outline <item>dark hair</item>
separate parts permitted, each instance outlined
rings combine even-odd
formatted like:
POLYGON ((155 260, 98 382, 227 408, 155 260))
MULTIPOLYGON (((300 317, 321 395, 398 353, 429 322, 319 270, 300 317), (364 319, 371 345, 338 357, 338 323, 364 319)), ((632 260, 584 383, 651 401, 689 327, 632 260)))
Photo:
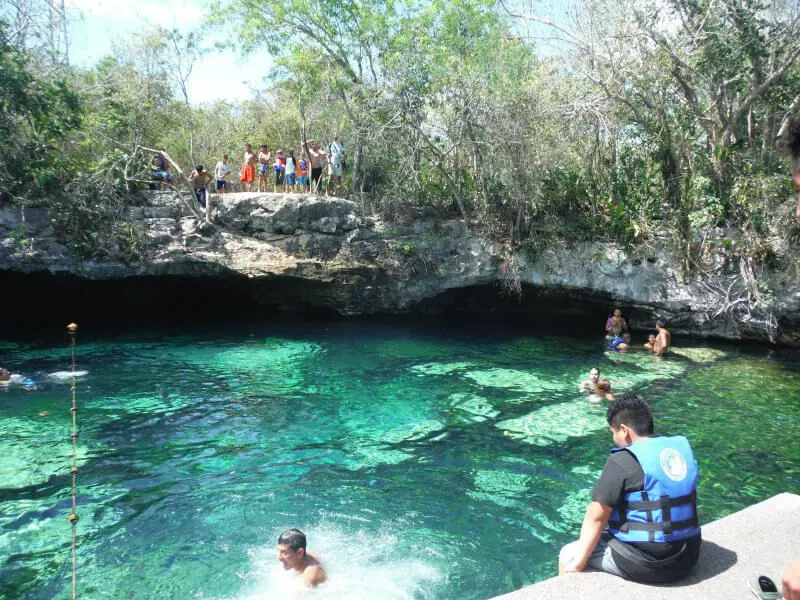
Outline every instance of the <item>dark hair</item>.
POLYGON ((223 154, 223 158, 228 158, 228 155, 227 154, 223 154))
POLYGON ((299 529, 293 528, 284 532, 278 537, 278 545, 288 545, 292 551, 296 552, 299 548, 306 549, 306 536, 299 529))
POLYGON ((597 386, 597 390, 601 392, 607 393, 611 393, 611 382, 607 379, 603 379, 598 381, 597 386))
POLYGON ((606 417, 608 423, 615 430, 619 429, 620 425, 624 424, 632 429, 640 436, 648 436, 653 433, 654 425, 652 413, 650 408, 646 401, 634 392, 625 392, 620 397, 613 401, 608 409, 606 417))
POLYGON ((657 320, 656 326, 661 328, 665 328, 666 327, 666 323, 664 319, 662 318, 657 320))
POLYGON ((204 166, 202 165, 198 165, 197 164, 196 169, 198 173, 203 172, 204 168, 204 166))

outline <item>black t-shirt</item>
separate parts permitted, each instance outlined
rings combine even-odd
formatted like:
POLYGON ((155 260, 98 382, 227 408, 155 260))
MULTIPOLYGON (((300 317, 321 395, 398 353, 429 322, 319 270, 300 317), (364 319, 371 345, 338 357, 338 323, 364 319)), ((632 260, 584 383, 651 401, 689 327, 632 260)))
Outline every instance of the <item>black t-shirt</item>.
MULTIPOLYGON (((644 472, 634 455, 626 451, 618 451, 610 455, 599 478, 591 492, 592 499, 608 506, 615 507, 619 505, 627 492, 641 491, 644 486, 644 472)), ((684 573, 696 563, 702 537, 698 535, 689 539, 676 542, 655 543, 643 542, 631 542, 626 544, 633 547, 656 560, 662 560, 683 553, 666 570, 675 575, 684 573)), ((627 559, 614 552, 615 562, 624 568, 624 563, 630 563, 627 559)), ((630 578, 640 580, 640 576, 630 578)))

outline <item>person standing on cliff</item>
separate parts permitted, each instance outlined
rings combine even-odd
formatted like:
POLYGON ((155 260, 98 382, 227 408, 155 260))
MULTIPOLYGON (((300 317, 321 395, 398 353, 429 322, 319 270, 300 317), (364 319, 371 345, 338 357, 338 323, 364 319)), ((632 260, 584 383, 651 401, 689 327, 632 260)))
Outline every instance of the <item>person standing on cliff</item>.
POLYGON ((232 169, 228 162, 228 155, 226 154, 222 156, 222 160, 216 163, 214 173, 216 181, 215 186, 217 193, 224 194, 227 187, 227 177, 232 169))
POLYGON ((342 181, 342 177, 344 170, 346 149, 344 145, 337 136, 328 146, 326 154, 328 158, 328 169, 330 184, 329 188, 326 192, 326 196, 330 192, 336 192, 341 189, 342 181))
POLYGON ((578 540, 563 547, 559 555, 559 575, 583 571, 587 567, 638 582, 649 583, 665 583, 675 581, 685 576, 697 562, 701 545, 701 532, 698 521, 696 491, 699 470, 688 440, 684 436, 653 437, 654 421, 649 405, 634 392, 626 392, 611 403, 606 416, 616 448, 611 453, 598 480, 591 491, 592 500, 586 511, 578 540))
POLYGON ((197 201, 205 210, 206 206, 206 196, 207 192, 206 187, 212 179, 212 176, 205 169, 203 165, 197 165, 190 175, 188 181, 192 184, 197 201))
POLYGON ((800 117, 790 117, 787 123, 786 138, 786 147, 793 162, 792 173, 792 181, 797 197, 795 217, 800 220, 800 117))
POLYGON ((240 173, 240 181, 243 185, 243 191, 248 192, 252 191, 252 186, 255 180, 255 167, 256 155, 253 153, 251 144, 246 144, 244 154, 242 167, 240 173))
POLYGON ((320 192, 323 169, 327 163, 327 156, 325 152, 321 150, 318 143, 313 139, 309 141, 308 155, 309 155, 311 166, 311 187, 314 194, 319 194, 320 192))

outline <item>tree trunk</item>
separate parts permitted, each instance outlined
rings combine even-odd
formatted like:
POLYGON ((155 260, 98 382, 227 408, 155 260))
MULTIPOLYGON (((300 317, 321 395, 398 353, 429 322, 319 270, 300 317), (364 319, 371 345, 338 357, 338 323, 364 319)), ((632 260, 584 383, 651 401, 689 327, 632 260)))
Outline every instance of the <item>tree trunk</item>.
POLYGON ((355 147, 353 157, 353 166, 352 187, 353 193, 359 193, 363 191, 361 168, 363 149, 360 132, 356 131, 355 147))
POLYGON ((763 165, 770 162, 772 155, 772 151, 774 147, 775 133, 775 113, 770 109, 766 114, 764 118, 764 130, 762 136, 761 161, 763 165))

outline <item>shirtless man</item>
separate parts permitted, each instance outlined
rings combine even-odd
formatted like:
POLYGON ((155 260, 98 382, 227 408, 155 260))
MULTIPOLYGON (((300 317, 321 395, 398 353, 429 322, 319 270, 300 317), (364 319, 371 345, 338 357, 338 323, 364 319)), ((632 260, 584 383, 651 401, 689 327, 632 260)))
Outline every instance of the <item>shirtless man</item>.
POLYGON ((651 333, 648 337, 648 342, 644 344, 644 348, 648 350, 649 352, 653 352, 655 348, 656 339, 656 335, 651 333))
POLYGON ((654 345, 653 346, 653 350, 656 355, 663 355, 669 350, 671 343, 671 335, 665 326, 665 322, 663 319, 659 319, 656 324, 657 333, 654 345))
POLYGON ((591 393, 595 392, 598 381, 599 381, 600 375, 599 369, 595 367, 590 370, 589 375, 589 379, 581 382, 579 386, 579 391, 591 393))
POLYGON ((307 587, 314 587, 325 581, 327 577, 318 555, 306 551, 306 537, 299 529, 289 529, 280 535, 277 546, 279 560, 287 571, 292 569, 302 576, 303 581, 307 587))
POLYGON ((212 175, 201 165, 197 165, 188 178, 188 182, 192 184, 196 198, 199 204, 204 208, 206 207, 206 196, 207 192, 206 187, 213 179, 212 175))
POLYGON ((800 117, 795 116, 789 119, 779 133, 779 137, 785 135, 785 146, 793 162, 792 173, 792 180, 795 190, 797 198, 795 217, 800 220, 800 117))
POLYGON ((9 384, 11 375, 9 371, 8 370, 4 368, 0 368, 0 385, 4 386, 9 384))
POLYGON ((327 163, 327 155, 324 151, 320 149, 319 144, 313 139, 308 142, 309 147, 308 152, 311 165, 311 182, 310 182, 313 193, 319 193, 320 189, 323 170, 327 163))
POLYGON ((614 336, 615 337, 622 337, 624 332, 629 332, 629 327, 627 321, 623 316, 620 308, 615 308, 613 312, 613 316, 608 319, 606 325, 606 333, 614 336))

